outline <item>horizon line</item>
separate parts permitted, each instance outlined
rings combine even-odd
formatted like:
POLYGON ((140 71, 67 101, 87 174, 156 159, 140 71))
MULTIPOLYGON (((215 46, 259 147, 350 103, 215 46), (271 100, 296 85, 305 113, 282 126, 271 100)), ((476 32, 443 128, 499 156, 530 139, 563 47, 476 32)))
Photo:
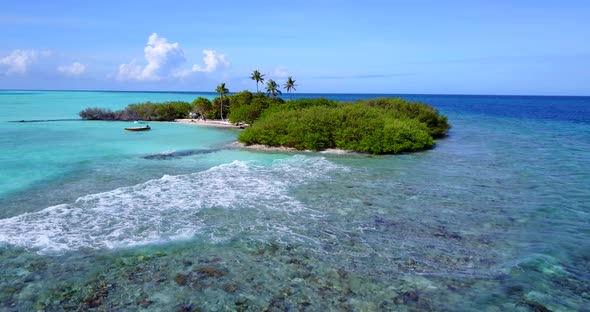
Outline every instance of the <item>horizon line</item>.
MULTIPOLYGON (((519 97, 517 96, 526 97, 590 97, 590 94, 586 95, 561 95, 557 94, 549 95, 521 94, 479 94, 471 93, 473 94, 449 93, 387 93, 377 92, 375 93, 361 92, 343 93, 337 92, 304 92, 300 93, 290 93, 292 94, 307 95, 305 94, 314 95, 320 95, 324 94, 335 95, 413 95, 453 96, 493 96, 508 97, 512 96, 519 97)), ((62 92, 110 92, 133 93, 203 93, 218 94, 214 91, 180 91, 148 90, 110 90, 72 89, 0 89, 0 92, 5 91, 39 91, 62 92)), ((229 94, 234 94, 245 91, 254 92, 249 90, 243 90, 236 92, 229 92, 229 94)))

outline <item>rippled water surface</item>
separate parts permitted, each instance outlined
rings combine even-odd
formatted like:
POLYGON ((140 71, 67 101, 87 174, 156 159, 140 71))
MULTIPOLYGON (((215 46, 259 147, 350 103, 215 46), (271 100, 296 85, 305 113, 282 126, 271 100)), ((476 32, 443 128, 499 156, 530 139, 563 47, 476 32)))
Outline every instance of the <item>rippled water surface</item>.
MULTIPOLYGON (((265 153, 242 150, 232 145, 238 132, 164 123, 152 124, 153 132, 129 134, 123 131, 124 124, 103 122, 0 123, 0 310, 13 311, 47 310, 83 310, 320 311, 436 311, 463 310, 508 311, 583 310, 590 306, 590 173, 587 167, 590 156, 589 98, 441 96, 402 95, 406 98, 430 103, 448 116, 453 127, 448 138, 440 140, 432 151, 396 156, 312 153, 265 153)), ((144 93, 50 92, 5 92, 0 97, 0 112, 5 120, 22 119, 17 111, 33 111, 40 120, 45 111, 53 118, 73 118, 90 97, 110 107, 147 100, 144 93), (49 102, 54 109, 38 107, 39 96, 49 102)), ((154 93, 155 100, 187 100, 199 94, 154 93)), ((327 95, 335 99, 350 100, 371 95, 327 95)))

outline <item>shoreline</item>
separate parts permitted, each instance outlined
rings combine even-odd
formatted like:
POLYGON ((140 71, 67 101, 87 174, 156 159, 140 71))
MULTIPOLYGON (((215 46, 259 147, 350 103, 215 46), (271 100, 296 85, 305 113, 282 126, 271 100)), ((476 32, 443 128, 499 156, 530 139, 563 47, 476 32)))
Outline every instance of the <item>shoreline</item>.
POLYGON ((243 126, 233 124, 228 121, 216 120, 208 120, 206 121, 194 119, 175 119, 174 122, 190 125, 199 126, 217 127, 222 128, 234 128, 241 129, 247 125, 241 125, 243 126))
MULTIPOLYGON (((309 150, 300 150, 291 147, 275 146, 269 146, 258 144, 247 145, 236 140, 229 145, 233 147, 246 150, 264 152, 268 152, 309 153, 341 154, 362 154, 354 151, 344 150, 333 148, 319 151, 309 150)), ((250 125, 247 125, 238 126, 227 121, 215 120, 208 120, 206 121, 194 119, 175 119, 174 122, 195 126, 199 126, 223 128, 232 128, 241 129, 250 125)))
POLYGON ((319 151, 309 150, 299 150, 295 148, 290 147, 274 146, 269 146, 258 144, 247 145, 238 141, 231 143, 231 146, 237 148, 254 151, 269 152, 287 152, 291 153, 295 152, 302 153, 313 153, 336 154, 356 154, 361 155, 364 153, 359 153, 354 151, 344 150, 332 148, 319 151))

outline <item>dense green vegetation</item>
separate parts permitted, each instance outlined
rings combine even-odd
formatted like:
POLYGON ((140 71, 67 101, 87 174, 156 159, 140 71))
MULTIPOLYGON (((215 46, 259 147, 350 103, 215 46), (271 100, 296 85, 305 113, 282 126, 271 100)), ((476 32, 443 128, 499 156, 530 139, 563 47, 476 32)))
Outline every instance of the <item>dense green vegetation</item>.
POLYGON ((266 110, 256 122, 239 136, 239 140, 246 144, 261 144, 269 146, 284 146, 298 149, 319 150, 334 148, 379 154, 391 154, 428 149, 434 145, 434 137, 441 137, 449 127, 445 117, 440 115, 429 106, 418 103, 407 102, 400 99, 382 99, 367 101, 358 101, 354 103, 339 103, 323 99, 311 100, 288 101, 283 107, 272 107, 266 110))
POLYGON ((285 102, 281 98, 265 96, 264 94, 260 93, 253 94, 247 90, 242 92, 226 96, 229 103, 230 111, 227 118, 233 123, 243 122, 248 124, 252 124, 259 118, 262 113, 271 107, 280 106, 285 102))
POLYGON ((216 119, 219 113, 217 107, 219 106, 214 106, 212 102, 209 99, 201 97, 199 97, 193 101, 191 105, 192 105, 193 111, 200 115, 210 119, 216 119))
POLYGON ((94 108, 88 108, 80 112, 79 114, 81 118, 89 120, 119 120, 124 121, 135 120, 158 121, 174 121, 175 119, 188 118, 189 112, 192 108, 190 103, 179 101, 173 101, 171 102, 159 103, 145 102, 147 103, 130 104, 125 109, 114 112, 108 109, 94 108))
POLYGON ((447 117, 439 114, 438 111, 429 105, 417 102, 406 101, 400 98, 379 98, 367 100, 358 101, 371 107, 375 107, 383 109, 397 118, 402 118, 404 117, 414 119, 426 124, 429 129, 429 133, 435 138, 445 137, 447 130, 451 127, 448 123, 447 117))

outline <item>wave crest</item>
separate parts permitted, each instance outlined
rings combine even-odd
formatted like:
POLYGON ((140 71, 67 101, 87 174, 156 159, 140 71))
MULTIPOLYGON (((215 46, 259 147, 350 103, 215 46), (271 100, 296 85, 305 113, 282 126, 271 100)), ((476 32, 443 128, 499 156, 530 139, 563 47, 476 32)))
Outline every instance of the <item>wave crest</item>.
POLYGON ((299 213, 307 209, 303 204, 291 196, 288 191, 291 187, 324 178, 328 172, 338 169, 346 169, 320 157, 294 156, 265 166, 252 162, 236 161, 214 167, 206 171, 192 174, 172 176, 166 175, 161 178, 133 186, 119 188, 111 191, 83 196, 73 203, 54 206, 35 212, 0 220, 0 242, 37 250, 42 253, 61 253, 69 250, 119 248, 193 237, 205 229, 230 225, 217 222, 211 223, 205 211, 215 209, 229 210, 234 209, 276 210, 292 213, 299 213))

